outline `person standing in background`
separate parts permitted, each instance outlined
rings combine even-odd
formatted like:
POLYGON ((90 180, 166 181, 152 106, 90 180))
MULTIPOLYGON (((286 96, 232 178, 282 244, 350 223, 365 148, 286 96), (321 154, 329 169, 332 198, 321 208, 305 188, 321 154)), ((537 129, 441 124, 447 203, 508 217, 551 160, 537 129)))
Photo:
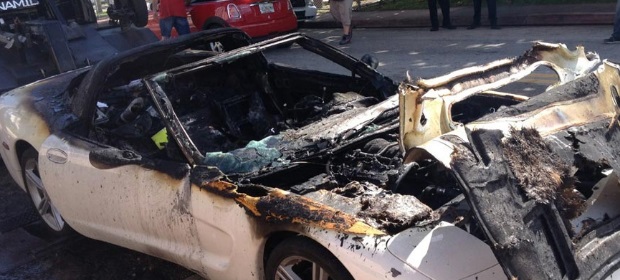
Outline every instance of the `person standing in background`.
MULTIPOLYGON (((491 29, 501 29, 497 23, 496 6, 496 0, 487 0, 488 16, 490 24, 491 29)), ((474 8, 474 12, 473 23, 466 29, 475 29, 481 25, 481 5, 482 0, 473 0, 474 8)))
POLYGON ((438 19, 437 6, 438 2, 442 12, 442 28, 449 29, 456 29, 456 27, 451 24, 450 17, 450 4, 449 0, 428 0, 428 5, 430 16, 431 23, 431 27, 430 31, 437 31, 439 28, 438 19))
POLYGON ((185 0, 160 0, 157 6, 157 0, 152 0, 152 4, 155 8, 154 17, 155 20, 159 19, 159 23, 162 37, 162 41, 168 39, 171 37, 172 28, 174 27, 179 35, 190 34, 190 29, 189 24, 187 19, 186 4, 185 0))
POLYGON ((352 6, 353 0, 330 0, 330 12, 336 21, 341 22, 343 30, 343 35, 338 45, 344 45, 350 43, 352 38, 352 31, 351 22, 352 6))
POLYGON ((611 44, 620 43, 620 0, 618 0, 616 6, 616 10, 614 19, 614 23, 613 32, 610 38, 604 40, 604 43, 609 44, 611 44))

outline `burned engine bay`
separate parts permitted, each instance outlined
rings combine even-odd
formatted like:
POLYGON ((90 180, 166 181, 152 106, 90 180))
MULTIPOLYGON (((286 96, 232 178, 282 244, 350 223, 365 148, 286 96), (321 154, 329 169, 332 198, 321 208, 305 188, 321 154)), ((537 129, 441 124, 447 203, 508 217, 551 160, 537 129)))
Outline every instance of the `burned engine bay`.
MULTIPOLYGON (((191 175, 203 181, 197 185, 207 190, 235 199, 253 215, 270 222, 304 222, 354 233, 395 234, 413 226, 424 226, 444 221, 455 224, 483 240, 488 240, 466 197, 460 177, 456 176, 450 161, 441 157, 442 152, 453 158, 459 149, 435 150, 437 146, 407 145, 418 140, 403 140, 403 118, 402 96, 386 94, 386 88, 397 94, 396 86, 385 77, 382 83, 372 82, 367 74, 339 75, 295 68, 269 62, 259 53, 215 59, 176 68, 123 86, 111 88, 98 101, 98 117, 90 137, 119 149, 135 151, 143 156, 176 161, 188 160, 198 166, 209 166, 207 174, 191 175), (354 221, 360 221, 374 230, 354 230, 354 221)), ((420 95, 455 96, 467 92, 448 106, 449 125, 437 121, 428 106, 417 118, 419 127, 438 126, 442 133, 431 136, 459 143, 450 133, 492 118, 531 111, 573 98, 568 92, 575 89, 575 83, 594 83, 585 79, 596 59, 589 57, 587 69, 571 69, 567 66, 558 70, 577 74, 563 76, 559 86, 532 99, 509 94, 493 95, 485 92, 526 75, 542 64, 551 67, 534 49, 485 73, 486 77, 480 78, 479 68, 428 88, 429 80, 407 81, 420 95), (446 84, 463 90, 445 92, 446 84)), ((609 166, 602 163, 594 165, 582 162, 581 167, 565 167, 560 177, 577 174, 576 188, 563 187, 556 190, 566 194, 547 193, 548 203, 558 197, 569 197, 571 204, 564 213, 567 222, 582 213, 585 203, 609 166)), ((543 46, 544 51, 565 52, 562 48, 543 46)), ((577 230, 570 233, 574 239, 586 234, 577 230)), ((418 98, 416 106, 428 101, 418 98)))

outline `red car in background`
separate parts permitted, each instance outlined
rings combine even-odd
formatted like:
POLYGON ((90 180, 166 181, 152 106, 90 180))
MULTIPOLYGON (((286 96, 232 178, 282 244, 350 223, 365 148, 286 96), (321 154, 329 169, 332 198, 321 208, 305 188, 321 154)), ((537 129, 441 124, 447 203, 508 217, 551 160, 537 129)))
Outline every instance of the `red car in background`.
MULTIPOLYGON (((259 40, 292 32, 297 30, 297 20, 290 0, 193 0, 188 8, 188 12, 191 17, 190 22, 191 31, 219 28, 224 27, 233 27, 241 29, 254 39, 259 40)), ((154 21, 151 15, 148 26, 157 36, 161 37, 158 22, 154 21)), ((177 36, 174 28, 172 36, 177 36)))

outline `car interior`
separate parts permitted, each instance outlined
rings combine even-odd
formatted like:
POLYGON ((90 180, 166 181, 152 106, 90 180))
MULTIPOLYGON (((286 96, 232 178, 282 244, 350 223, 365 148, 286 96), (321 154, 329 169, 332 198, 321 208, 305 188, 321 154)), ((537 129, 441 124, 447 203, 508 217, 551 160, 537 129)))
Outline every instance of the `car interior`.
MULTIPOLYGON (((314 195, 314 199, 321 200, 319 188, 331 189, 356 181, 371 182, 360 189, 342 189, 339 197, 357 198, 366 191, 387 199, 375 199, 373 207, 357 209, 367 213, 385 206, 388 201, 396 208, 417 205, 416 198, 433 209, 438 209, 457 196, 462 200, 461 192, 449 171, 434 160, 424 160, 404 168, 398 145, 398 107, 389 110, 372 123, 366 131, 352 132, 327 162, 319 155, 332 148, 329 143, 303 141, 292 143, 282 135, 303 131, 326 120, 328 116, 354 114, 385 99, 371 82, 358 76, 329 73, 297 68, 277 63, 268 63, 264 56, 255 54, 219 63, 208 63, 174 69, 152 76, 165 94, 182 126, 194 144, 205 157, 203 164, 216 166, 231 177, 241 176, 253 183, 269 186, 275 185, 299 194, 314 195), (306 163, 277 164, 280 158, 303 159, 306 163), (241 162, 230 164, 230 155, 241 162)), ((147 90, 142 81, 136 80, 127 84, 109 88, 98 101, 98 115, 91 137, 122 150, 131 150, 148 157, 179 161, 186 160, 169 133, 165 142, 161 147, 151 138, 165 128, 160 113, 155 110, 147 90)), ((475 97, 452 109, 458 119, 466 121, 505 105, 511 105, 515 100, 490 100, 486 97, 475 97), (487 104, 494 109, 470 108, 467 104, 487 104)), ((389 231, 397 232, 420 220, 419 212, 396 211, 386 215, 377 210, 374 216, 367 216, 368 222, 389 231)), ((338 199, 329 204, 339 204, 338 199)))
MULTIPOLYGON (((243 147, 251 141, 262 139, 288 129, 295 129, 351 107, 369 106, 381 100, 380 92, 367 81, 357 76, 348 76, 294 68, 288 66, 267 62, 261 54, 255 54, 226 62, 201 65, 188 70, 166 72, 165 81, 160 83, 178 118, 194 143, 202 153, 221 151, 226 152, 243 147)), ((97 118, 95 122, 93 137, 118 148, 134 150, 141 154, 159 157, 172 157, 168 154, 164 155, 150 138, 164 127, 161 117, 152 105, 147 90, 138 79, 127 84, 108 88, 99 98, 97 118)), ((180 65, 188 61, 179 59, 169 65, 180 65)), ((215 54, 206 52, 205 58, 215 54)))

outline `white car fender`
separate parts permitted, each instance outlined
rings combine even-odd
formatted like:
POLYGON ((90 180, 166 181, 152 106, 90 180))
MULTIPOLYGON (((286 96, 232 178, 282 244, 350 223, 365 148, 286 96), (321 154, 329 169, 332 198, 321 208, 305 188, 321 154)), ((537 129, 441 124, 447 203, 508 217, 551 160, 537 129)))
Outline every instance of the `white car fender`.
POLYGON ((489 246, 470 234, 449 223, 442 222, 434 227, 413 227, 393 236, 358 236, 343 234, 322 230, 309 230, 309 236, 330 250, 343 264, 355 279, 496 279, 504 277, 504 273, 489 246))
POLYGON ((0 97, 0 132, 0 140, 3 146, 0 150, 2 154, 2 158, 11 176, 21 188, 25 191, 25 187, 21 173, 20 159, 17 153, 17 143, 19 139, 25 141, 38 150, 41 145, 50 134, 49 128, 47 124, 34 110, 29 104, 31 101, 28 94, 27 87, 22 87, 6 93, 0 97))

